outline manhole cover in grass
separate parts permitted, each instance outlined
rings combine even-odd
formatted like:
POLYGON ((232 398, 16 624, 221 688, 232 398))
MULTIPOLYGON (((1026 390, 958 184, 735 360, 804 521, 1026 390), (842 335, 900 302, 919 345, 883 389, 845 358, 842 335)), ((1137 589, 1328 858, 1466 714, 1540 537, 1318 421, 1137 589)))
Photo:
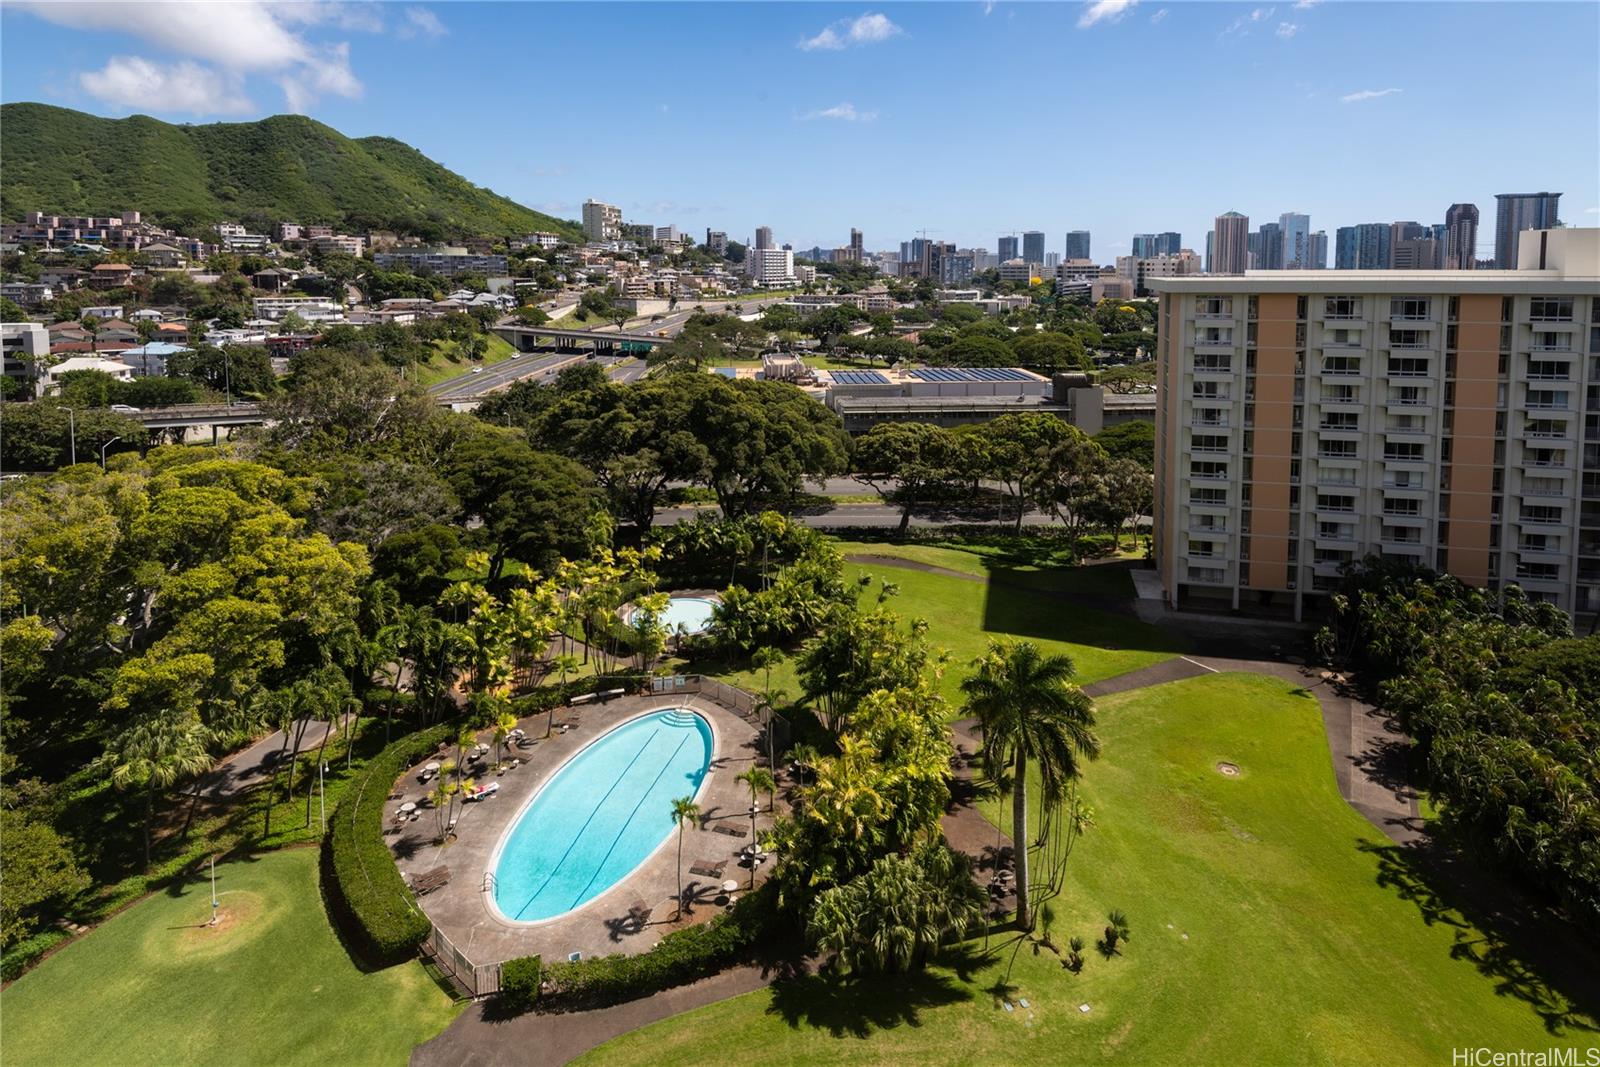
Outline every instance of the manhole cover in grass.
POLYGON ((1229 762, 1224 761, 1216 763, 1216 770, 1225 777, 1239 777, 1241 772, 1237 764, 1229 762))

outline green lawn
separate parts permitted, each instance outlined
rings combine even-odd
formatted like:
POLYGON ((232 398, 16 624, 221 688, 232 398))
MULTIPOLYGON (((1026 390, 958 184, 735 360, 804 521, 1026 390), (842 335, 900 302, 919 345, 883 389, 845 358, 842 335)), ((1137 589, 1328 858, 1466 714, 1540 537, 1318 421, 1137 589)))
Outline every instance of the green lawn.
POLYGON ((414 371, 407 374, 408 378, 415 374, 415 380, 424 387, 468 373, 473 365, 491 366, 510 358, 515 351, 512 345, 497 334, 489 333, 487 337, 488 348, 482 363, 472 363, 453 360, 445 353, 454 346, 447 342, 435 342, 433 355, 425 362, 418 364, 414 371))
POLYGON ((224 923, 216 931, 199 926, 209 917, 209 882, 203 878, 148 898, 49 959, 3 992, 0 1060, 10 1065, 172 1065, 405 1064, 413 1046, 443 1030, 457 1009, 416 962, 368 974, 355 968, 325 917, 317 881, 317 850, 297 848, 218 866, 217 885, 224 923))
MULTIPOLYGON (((1049 650, 1070 654, 1082 685, 1166 660, 1183 648, 1173 636, 1119 614, 1089 608, 1048 595, 1051 590, 1067 590, 1114 598, 1123 587, 1131 595, 1127 574, 1116 568, 1086 567, 1060 571, 994 569, 997 581, 981 582, 885 565, 846 563, 847 581, 865 573, 875 580, 862 594, 862 606, 870 605, 885 579, 900 588, 888 605, 906 620, 920 617, 928 620, 931 645, 951 653, 951 666, 941 681, 941 690, 954 709, 960 702, 959 681, 967 675, 970 662, 985 650, 989 636, 1008 635, 1033 639, 1049 650)), ((978 575, 986 573, 981 558, 965 552, 929 547, 840 542, 843 551, 901 556, 978 575)), ((772 685, 793 699, 800 693, 792 658, 772 670, 772 685)), ((756 690, 764 689, 764 675, 753 670, 710 671, 736 685, 756 690)))
MULTIPOLYGON (((1007 1013, 990 993, 1006 962, 984 962, 973 944, 921 977, 860 986, 812 978, 722 1002, 621 1037, 578 1061, 588 1066, 703 1064, 707 1048, 736 1049, 739 1064, 1053 1064, 1076 1061, 1145 1064, 1448 1064, 1453 1047, 1530 1048, 1596 1044, 1592 1017, 1573 1016, 1565 997, 1544 985, 1508 945, 1475 929, 1419 879, 1394 847, 1341 799, 1334 784, 1322 721, 1314 700, 1272 679, 1245 675, 1212 675, 1106 698, 1098 706, 1104 757, 1088 769, 1083 791, 1097 823, 1077 849, 1052 934, 1058 944, 1077 933, 1089 945, 1084 972, 1073 976, 1050 952, 1018 954, 1009 996, 1030 1004, 1007 1013), (1105 960, 1092 946, 1113 907, 1128 914, 1133 935, 1120 956, 1105 960), (1243 769, 1236 779, 1216 773, 1223 759, 1243 769)), ((1555 941, 1551 951, 1570 953, 1566 993, 1595 999, 1593 955, 1555 941)))

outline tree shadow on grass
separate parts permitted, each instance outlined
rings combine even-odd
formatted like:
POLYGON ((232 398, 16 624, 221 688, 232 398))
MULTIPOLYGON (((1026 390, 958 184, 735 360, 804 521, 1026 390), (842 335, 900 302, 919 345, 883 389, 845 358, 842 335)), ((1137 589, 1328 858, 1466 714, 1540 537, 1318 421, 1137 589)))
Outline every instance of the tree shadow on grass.
POLYGON ((1575 1033, 1600 1033, 1600 950, 1577 929, 1547 906, 1484 869, 1479 862, 1434 836, 1408 846, 1360 841, 1357 848, 1374 856, 1378 863, 1377 883, 1416 907, 1425 924, 1453 927, 1451 958, 1469 963, 1480 973, 1494 982, 1496 994, 1521 1000, 1543 1020, 1546 1031, 1557 1037, 1575 1033))
POLYGON ((997 567, 991 570, 985 593, 982 627, 985 632, 1010 634, 1020 637, 1063 641, 1093 645, 1104 648, 1167 652, 1182 652, 1186 646, 1182 639, 1162 629, 1139 622, 1126 613, 1126 606, 1099 598, 1040 588, 1037 576, 997 567))
POLYGON ((953 968, 958 976, 923 971, 907 975, 856 977, 843 976, 832 970, 774 982, 768 1012, 782 1017, 791 1028, 807 1027, 825 1030, 834 1037, 865 1038, 878 1031, 904 1025, 921 1026, 923 1011, 971 1000, 974 993, 963 984, 981 965, 981 956, 961 946, 940 954, 939 963, 953 968))

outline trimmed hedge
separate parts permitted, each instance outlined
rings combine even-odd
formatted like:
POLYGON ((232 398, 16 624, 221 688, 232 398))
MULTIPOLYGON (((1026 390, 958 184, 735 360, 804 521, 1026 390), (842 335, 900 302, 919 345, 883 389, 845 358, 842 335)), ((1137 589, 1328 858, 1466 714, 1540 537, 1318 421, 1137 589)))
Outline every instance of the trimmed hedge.
POLYGON ((511 1012, 519 1014, 531 1010, 539 998, 543 969, 541 956, 535 955, 530 957, 516 958, 502 964, 499 996, 501 1005, 511 1012))
POLYGON ((608 675, 592 676, 570 679, 564 684, 557 682, 545 684, 526 694, 512 698, 510 702, 511 710, 519 719, 549 712, 550 708, 562 706, 577 695, 619 688, 633 694, 649 684, 650 676, 642 672, 629 672, 608 675))
POLYGON ((535 999, 558 1011, 602 1006, 642 997, 715 974, 738 961, 776 929, 775 895, 765 887, 736 901, 733 908, 705 923, 670 933, 648 952, 636 955, 615 954, 572 962, 560 961, 541 967, 538 956, 513 960, 502 965, 500 1004, 512 1014, 532 1009, 535 999), (541 969, 543 982, 549 986, 542 994, 536 977, 533 996, 526 995, 523 984, 530 968, 541 969), (519 985, 513 990, 510 976, 516 975, 519 985))
POLYGON ((382 833, 385 800, 398 774, 453 737, 458 727, 454 724, 443 724, 392 742, 369 762, 363 774, 350 784, 334 812, 322 850, 322 873, 326 896, 356 954, 372 964, 385 965, 406 959, 427 937, 432 925, 415 904, 410 891, 405 885, 382 833))

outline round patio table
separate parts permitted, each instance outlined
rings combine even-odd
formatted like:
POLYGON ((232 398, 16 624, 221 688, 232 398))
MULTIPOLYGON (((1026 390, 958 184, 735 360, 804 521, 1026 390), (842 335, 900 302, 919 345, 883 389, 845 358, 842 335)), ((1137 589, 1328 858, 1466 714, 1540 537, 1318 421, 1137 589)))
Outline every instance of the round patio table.
POLYGON ((739 882, 730 878, 722 883, 722 890, 726 893, 731 893, 735 891, 739 888, 739 882))
POLYGON ((441 766, 439 762, 430 762, 425 765, 424 770, 428 772, 437 773, 440 769, 441 766))
POLYGON ((408 801, 404 803, 400 806, 399 811, 403 814, 408 815, 417 810, 417 803, 408 801))

